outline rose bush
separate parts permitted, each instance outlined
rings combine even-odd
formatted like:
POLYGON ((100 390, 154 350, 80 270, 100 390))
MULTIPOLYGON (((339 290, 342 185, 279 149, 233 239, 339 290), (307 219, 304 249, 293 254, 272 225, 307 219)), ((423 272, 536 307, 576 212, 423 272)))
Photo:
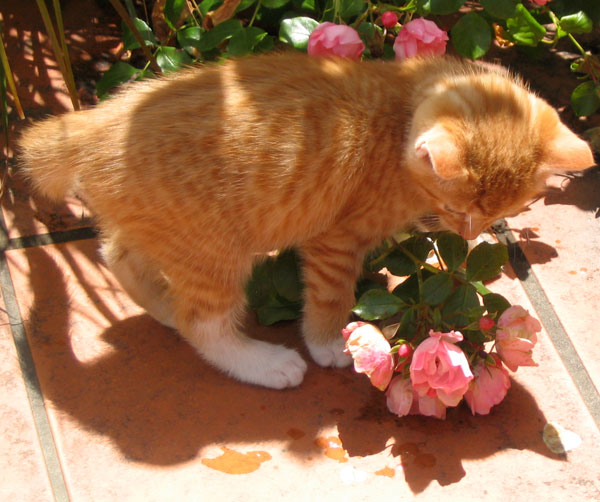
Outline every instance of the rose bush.
POLYGON ((509 258, 504 244, 483 242, 469 251, 467 242, 456 234, 442 233, 413 236, 400 241, 393 239, 367 259, 367 270, 387 269, 389 273, 406 277, 392 292, 380 288, 368 289, 361 294, 353 312, 364 321, 351 322, 342 332, 347 342, 347 352, 353 356, 360 372, 372 374, 379 356, 368 355, 371 351, 385 353, 385 379, 374 378, 376 386, 385 392, 387 408, 398 416, 417 414, 443 419, 449 409, 458 405, 464 400, 473 414, 487 414, 505 398, 510 387, 510 376, 504 364, 514 371, 518 366, 533 365, 532 352, 541 324, 520 306, 511 306, 506 298, 487 289, 483 282, 497 276, 509 258), (364 335, 353 349, 348 343, 359 329, 372 338, 372 342, 364 335), (381 329, 374 325, 374 320, 382 323, 381 329), (390 366, 395 374, 388 380, 390 366))

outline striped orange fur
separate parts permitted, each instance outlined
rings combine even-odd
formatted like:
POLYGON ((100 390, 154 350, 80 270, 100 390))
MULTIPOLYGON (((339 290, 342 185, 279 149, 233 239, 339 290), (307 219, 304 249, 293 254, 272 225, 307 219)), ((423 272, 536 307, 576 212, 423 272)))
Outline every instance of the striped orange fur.
POLYGON ((158 320, 177 329, 207 360, 243 381, 279 388, 300 384, 307 365, 294 350, 248 339, 238 323, 244 308, 243 286, 258 255, 296 245, 302 254, 306 292, 303 334, 314 360, 325 366, 348 365, 340 333, 354 300, 353 291, 365 253, 386 236, 427 214, 437 214, 442 225, 471 238, 498 217, 517 210, 540 190, 546 177, 557 170, 581 169, 593 163, 588 146, 562 125, 555 111, 503 70, 448 58, 410 60, 403 64, 310 58, 300 54, 278 54, 246 58, 187 70, 168 77, 133 84, 97 107, 41 121, 26 131, 20 141, 22 168, 40 192, 58 200, 71 190, 84 199, 98 219, 105 259, 128 292, 158 320))

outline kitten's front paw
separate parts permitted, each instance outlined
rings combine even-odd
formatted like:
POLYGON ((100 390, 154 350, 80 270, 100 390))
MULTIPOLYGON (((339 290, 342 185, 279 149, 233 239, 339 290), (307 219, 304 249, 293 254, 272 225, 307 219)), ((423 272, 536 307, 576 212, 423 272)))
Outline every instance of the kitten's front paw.
POLYGON ((306 344, 314 361, 321 366, 326 367, 337 367, 339 368, 349 366, 353 359, 348 355, 344 353, 345 342, 341 336, 329 344, 321 345, 306 341, 306 344))
POLYGON ((270 388, 279 389, 298 386, 302 381, 307 368, 307 364, 297 352, 293 350, 280 347, 276 347, 279 349, 276 355, 267 364, 264 374, 259 377, 259 384, 270 388))

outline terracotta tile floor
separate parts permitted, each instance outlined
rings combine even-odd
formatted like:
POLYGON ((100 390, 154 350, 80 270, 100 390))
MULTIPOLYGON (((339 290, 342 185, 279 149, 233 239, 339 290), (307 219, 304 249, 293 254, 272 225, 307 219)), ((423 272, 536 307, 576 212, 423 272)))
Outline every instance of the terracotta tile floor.
MULTIPOLYGON (((545 326, 535 353, 538 368, 522 368, 512 377, 512 387, 506 399, 488 416, 474 417, 463 407, 449 411, 446 422, 414 416, 397 420, 387 412, 383 396, 350 370, 325 370, 310 363, 305 381, 297 390, 273 391, 233 382, 202 362, 175 332, 156 323, 129 300, 99 258, 87 216, 77 200, 58 208, 38 200, 14 177, 2 202, 4 252, 0 267, 4 309, 0 315, 0 429, 0 501, 122 501, 387 500, 508 500, 585 501, 600 500, 600 346, 597 342, 600 274, 600 172, 593 170, 574 180, 555 179, 556 190, 525 213, 506 222, 512 231, 500 236, 509 240, 512 264, 492 288, 535 313, 545 326), (543 426, 551 420, 580 435, 582 445, 566 454, 553 454, 542 440, 543 426)), ((42 87, 32 84, 33 73, 22 73, 30 115, 63 111, 68 105, 55 69, 50 64, 42 87)), ((307 357, 294 322, 268 328, 260 327, 249 314, 246 327, 253 336, 298 348, 307 357)), ((13 22, 21 41, 37 30, 25 16, 7 7, 4 20, 13 22)), ((31 59, 39 64, 49 57, 42 38, 36 38, 31 59)), ((102 51, 113 51, 110 41, 103 41, 102 51)), ((19 2, 7 0, 10 8, 19 2)))

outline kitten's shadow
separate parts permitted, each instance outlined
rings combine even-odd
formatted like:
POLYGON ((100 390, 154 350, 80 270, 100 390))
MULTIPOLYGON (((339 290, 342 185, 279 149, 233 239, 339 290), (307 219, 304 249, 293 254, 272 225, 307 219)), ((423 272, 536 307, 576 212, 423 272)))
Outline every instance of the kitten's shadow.
MULTIPOLYGON (((490 416, 472 418, 466 409, 451 410, 445 422, 418 416, 396 419, 386 410, 384 396, 370 385, 367 379, 353 374, 351 370, 325 370, 311 364, 306 379, 299 388, 282 391, 274 391, 235 382, 203 363, 189 346, 172 331, 159 325, 146 314, 115 321, 98 337, 110 347, 95 358, 80 358, 75 352, 70 335, 85 336, 70 322, 68 309, 78 308, 64 280, 64 272, 43 248, 35 248, 35 268, 45 274, 32 274, 29 278, 35 299, 30 318, 26 324, 44 396, 80 426, 107 437, 129 460, 156 465, 176 465, 201 456, 204 447, 212 445, 264 445, 275 440, 303 460, 324 454, 314 440, 336 429, 349 457, 363 457, 389 451, 390 456, 380 455, 382 466, 402 466, 405 477, 413 492, 421 492, 435 479, 443 486, 458 481, 467 474, 462 461, 486 458, 508 448, 525 449, 550 456, 541 439, 541 431, 546 421, 530 394, 515 383, 507 398, 490 416), (48 314, 49 302, 67 307, 48 314)), ((253 335, 302 349, 295 324, 291 323, 274 328, 263 328, 255 325, 250 317, 247 324, 253 335)), ((64 256, 73 245, 101 268, 90 241, 60 247, 64 256)), ((85 272, 73 271, 94 303, 102 300, 86 281, 85 272)), ((99 312, 111 312, 105 305, 99 312)))
POLYGON ((579 174, 564 176, 564 181, 560 187, 551 187, 544 199, 545 205, 573 205, 585 211, 593 212, 596 219, 600 217, 600 167, 595 166, 579 174))

